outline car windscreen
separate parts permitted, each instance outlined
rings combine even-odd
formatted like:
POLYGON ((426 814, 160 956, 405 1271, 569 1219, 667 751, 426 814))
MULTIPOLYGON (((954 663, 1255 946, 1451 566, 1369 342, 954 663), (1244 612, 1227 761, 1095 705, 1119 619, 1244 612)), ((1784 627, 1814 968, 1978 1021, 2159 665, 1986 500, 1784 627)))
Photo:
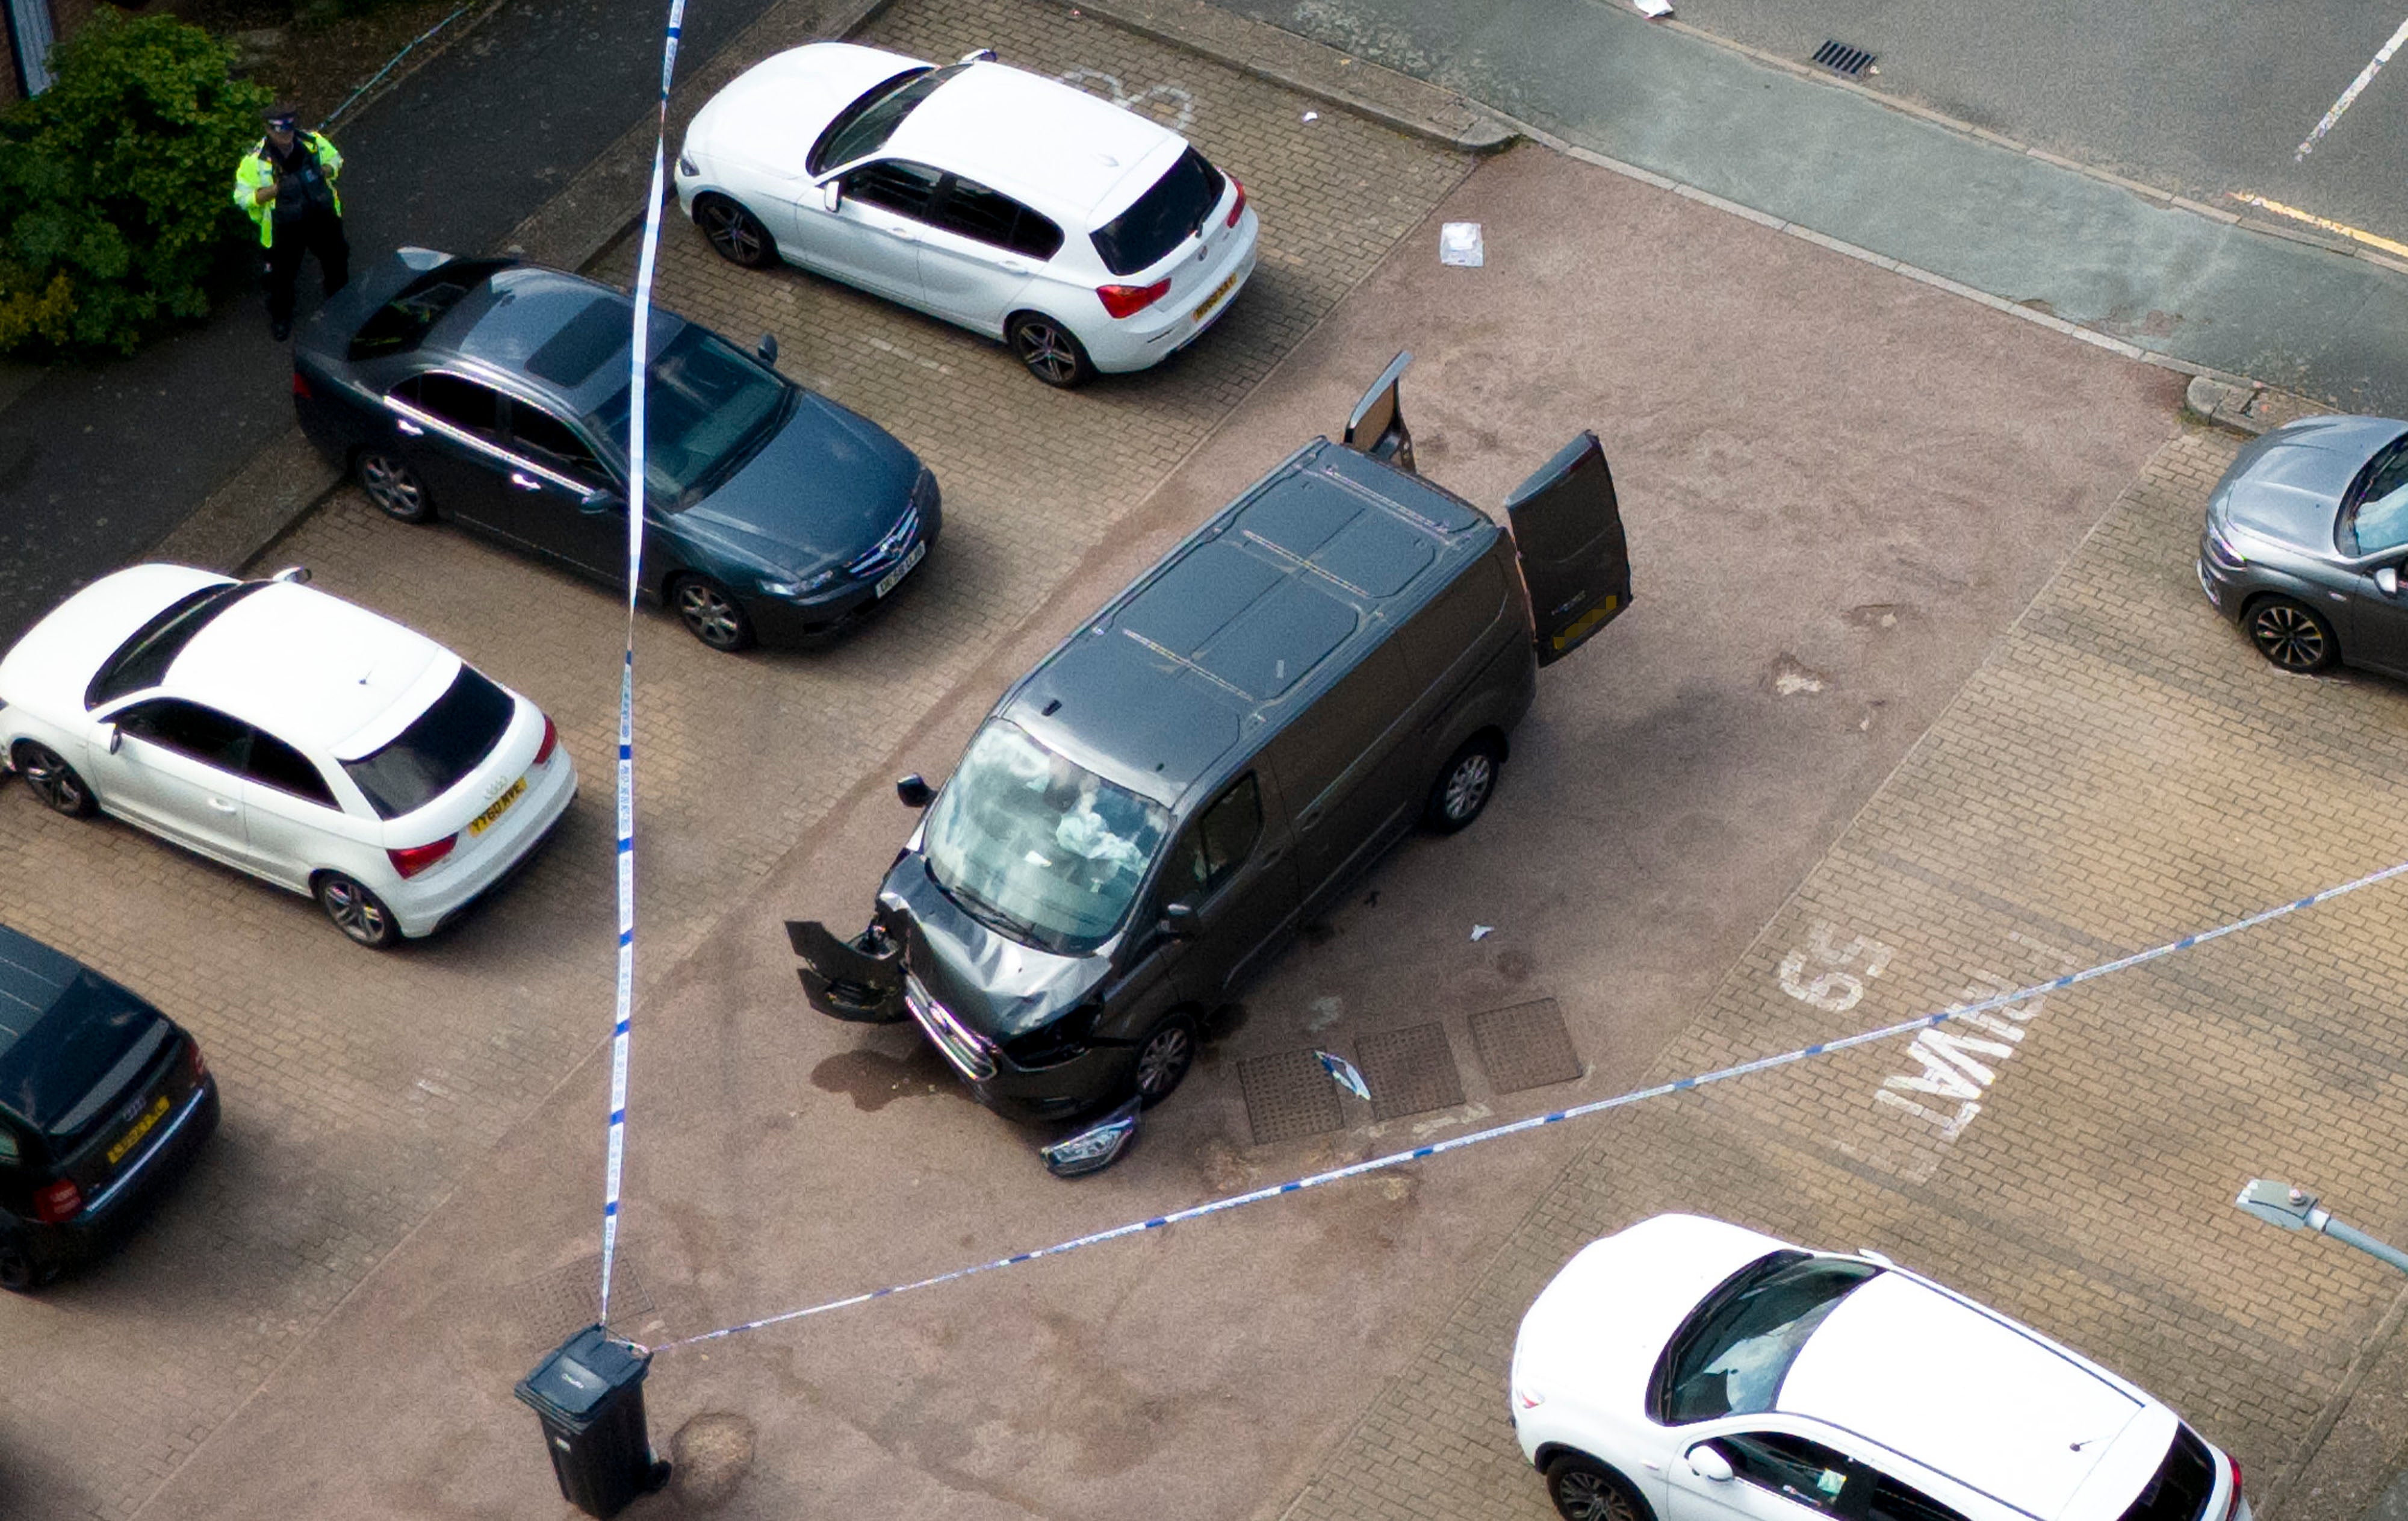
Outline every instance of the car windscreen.
POLYGON ((380 818, 394 819, 416 811, 458 783, 491 753, 509 727, 516 710, 513 698, 500 687, 464 662, 450 687, 392 741, 363 758, 341 763, 380 818))
POLYGON ((368 316, 350 339, 347 357, 358 361, 414 351, 438 321, 466 295, 501 269, 510 267, 516 262, 509 259, 457 259, 417 278, 368 316))
POLYGON ((204 626, 237 601, 265 585, 266 581, 227 581, 206 586, 184 595, 145 623, 102 663, 88 685, 83 703, 88 710, 132 693, 161 685, 174 661, 204 626))
POLYGON ((902 72, 870 88, 838 114, 807 153, 806 170, 812 174, 851 164, 879 150, 892 136, 906 117, 933 93, 969 65, 958 64, 942 67, 924 66, 902 72))
POLYGON ((1732 1413, 1756 1413, 1772 1409, 1788 1370, 1813 1331, 1846 1295, 1883 1270, 1871 1264, 1792 1251, 1770 1254, 1727 1280, 1698 1305, 1669 1343, 1657 1371, 1656 1408, 1658 1419, 1676 1425, 1732 1413))
POLYGON ((154 1009, 122 987, 86 969, 66 983, 48 1009, 30 1023, 0 1055, 0 1099, 28 1123, 60 1140, 72 1140, 104 1113, 171 1035, 174 1027, 154 1009))
POLYGON ((1191 147, 1154 185, 1126 209, 1090 236, 1106 266, 1116 275, 1133 275, 1160 261, 1200 228, 1223 196, 1225 182, 1221 173, 1191 147))
MULTIPOLYGON (((784 423, 796 389, 767 367, 698 326, 684 327, 648 367, 645 487, 650 505, 671 512, 697 503, 752 456, 784 423)), ((594 428, 625 452, 629 431, 630 390, 623 389, 589 419, 594 428)))
POLYGON ((2178 1425, 2167 1456, 2141 1493, 2122 1514, 2121 1521, 2196 1521, 2203 1513, 2212 1495, 2215 1479, 2213 1456, 2203 1442, 2186 1426, 2178 1425))
POLYGON ((2404 435, 2376 452, 2361 470, 2348 492, 2348 521, 2357 554, 2378 553, 2408 544, 2408 435, 2404 435))
POLYGON ((1060 954, 1082 954, 1107 940, 1126 914, 1171 824, 1167 811, 1057 754, 1010 722, 998 719, 981 729, 929 814, 923 844, 929 875, 965 911, 1015 940, 1060 954))

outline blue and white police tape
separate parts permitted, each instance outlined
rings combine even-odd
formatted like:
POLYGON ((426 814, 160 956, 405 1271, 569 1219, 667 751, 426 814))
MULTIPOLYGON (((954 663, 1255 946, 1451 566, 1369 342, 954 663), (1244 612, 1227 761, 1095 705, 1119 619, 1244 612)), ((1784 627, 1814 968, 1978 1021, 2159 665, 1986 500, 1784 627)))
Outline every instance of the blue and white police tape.
POLYGON ((2408 873, 2408 861, 2211 929, 2049 981, 1873 1029, 1524 1119, 1123 1225, 1024 1253, 665 1342, 650 1350, 660 1351, 718 1340, 1045 1258, 1550 1126, 1913 1033, 1954 1020, 1983 1013, 2140 966, 2408 873))
POLYGON ((621 1198, 627 1101, 635 945, 633 703, 636 620, 645 511, 649 321, 664 195, 667 110, 685 0, 672 0, 665 34, 655 150, 633 304, 628 448, 630 452, 626 554, 626 622, 619 712, 616 784, 617 966, 597 1319, 607 1327, 621 1198))
POLYGON ((321 122, 319 131, 327 130, 381 81, 419 46, 428 40, 471 8, 474 0, 462 5, 408 43, 381 68, 321 122))

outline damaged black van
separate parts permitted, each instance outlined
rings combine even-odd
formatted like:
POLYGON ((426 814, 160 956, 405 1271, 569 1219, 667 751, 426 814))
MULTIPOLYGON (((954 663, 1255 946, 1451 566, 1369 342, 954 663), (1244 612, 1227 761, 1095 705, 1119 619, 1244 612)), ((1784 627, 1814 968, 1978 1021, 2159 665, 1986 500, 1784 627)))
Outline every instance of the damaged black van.
POLYGON ((1417 821, 1442 834, 1469 825, 1492 796, 1512 730, 1534 699, 1537 668, 1570 653, 1629 604, 1629 565, 1611 473, 1596 436, 1584 432, 1507 499, 1510 528, 1415 473, 1397 386, 1411 355, 1401 353, 1358 407, 1342 443, 1309 443, 1168 553, 1002 696, 939 791, 907 777, 897 792, 925 814, 882 884, 869 927, 847 940, 812 923, 789 924, 810 1003, 838 1019, 914 1022, 984 1103, 1017 1119, 1052 1120, 1169 1094, 1194 1060, 1200 1022, 1417 821))

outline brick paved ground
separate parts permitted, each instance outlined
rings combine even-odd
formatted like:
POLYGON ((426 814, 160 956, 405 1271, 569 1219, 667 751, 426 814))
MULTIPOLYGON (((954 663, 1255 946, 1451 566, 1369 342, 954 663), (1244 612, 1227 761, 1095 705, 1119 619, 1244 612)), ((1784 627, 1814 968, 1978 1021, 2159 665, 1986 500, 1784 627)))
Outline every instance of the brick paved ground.
MULTIPOLYGON (((584 794, 540 863, 452 934, 385 957, 356 951, 312 907, 113 825, 82 825, 44 812, 18 787, 0 792, 0 919, 102 967, 198 1031, 227 1098, 224 1135, 160 1218, 120 1260, 36 1299, 0 1304, 0 1363, 43 1374, 0 1381, 0 1514, 130 1514, 593 1045, 607 1026, 610 985, 608 793, 620 620, 611 595, 523 563, 447 528, 416 531, 383 520, 347 491, 279 552, 313 568, 319 587, 388 612, 453 647, 553 713, 582 772, 584 794)), ((717 657, 655 613, 640 625, 643 969, 667 969, 819 815, 1031 610, 1468 170, 1469 162, 1331 111, 1304 130, 1305 101, 1051 7, 993 0, 907 0, 880 22, 872 40, 946 58, 986 45, 1029 68, 1108 70, 1126 93, 1192 104, 1191 136, 1246 181, 1263 218, 1263 262, 1251 286, 1205 341, 1161 371, 1059 395, 1029 379, 999 347, 793 272, 752 273, 723 264, 681 220, 667 227, 659 299, 738 338, 777 332, 788 372, 881 422, 924 455, 945 484, 948 536, 895 607, 848 643, 818 653, 717 657)), ((634 252, 623 248, 595 273, 624 280, 634 252)))
MULTIPOLYGON (((2261 1508, 2311 1521, 2356 1514, 2348 1494, 2281 1505, 2355 1354, 2399 1291, 2396 1277, 2359 1255, 2250 1222, 2229 1202, 2253 1173, 2308 1182, 2382 1235, 2408 1225, 2408 1189, 2395 1163, 2408 1136, 2401 888, 2388 885, 2126 974, 2025 1005, 1962 1051, 1991 1081, 1888 1042, 1598 1122, 1595 1139, 1504 1244, 1482 1283, 1291 1507, 1296 1518, 1543 1515, 1547 1506, 1504 1420, 1503 1370, 1522 1309, 1565 1257, 1585 1241, 1667 1208, 1714 1213, 1815 1245, 1878 1247, 2099 1357, 2168 1399, 2242 1460, 2261 1508)), ((2206 608, 2192 570, 2200 510, 2236 440, 2198 430, 2168 443, 1717 991, 1708 1012, 1659 1062, 1670 1076, 1862 1029, 2156 944, 2408 857, 2408 709, 2388 682, 2280 676, 2206 608)), ((1900 1375, 1945 1379, 1940 1365, 1900 1375)))

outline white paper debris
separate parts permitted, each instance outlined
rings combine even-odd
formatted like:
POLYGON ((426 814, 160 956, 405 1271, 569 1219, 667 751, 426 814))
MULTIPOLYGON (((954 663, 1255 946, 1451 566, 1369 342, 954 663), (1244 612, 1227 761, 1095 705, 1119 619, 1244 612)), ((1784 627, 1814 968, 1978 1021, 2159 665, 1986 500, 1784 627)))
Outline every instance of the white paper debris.
POLYGON ((1643 15, 1656 19, 1669 18, 1672 14, 1673 7, 1670 0, 1632 0, 1634 7, 1643 15))
POLYGON ((1301 117, 1302 123, 1309 124, 1315 122, 1319 118, 1319 112, 1312 110, 1306 110, 1301 117))
POLYGON ((1442 225, 1440 254, 1440 265, 1468 267, 1484 266, 1484 244, 1482 224, 1477 222, 1447 222, 1442 225))
POLYGON ((1495 927, 1484 925, 1475 925, 1470 933, 1470 940, 1475 942, 1483 940, 1495 933, 1495 927))

